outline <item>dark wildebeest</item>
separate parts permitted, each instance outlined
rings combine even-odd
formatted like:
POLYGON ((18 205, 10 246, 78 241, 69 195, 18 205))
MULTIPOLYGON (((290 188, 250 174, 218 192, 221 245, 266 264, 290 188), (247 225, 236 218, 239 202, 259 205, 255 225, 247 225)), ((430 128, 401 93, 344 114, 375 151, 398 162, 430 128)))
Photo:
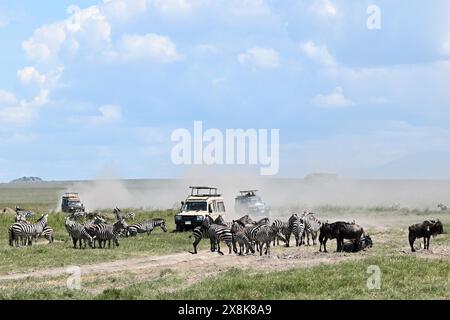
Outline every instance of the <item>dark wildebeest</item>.
POLYGON ((366 236, 362 236, 359 240, 353 240, 345 242, 343 246, 343 251, 346 252, 356 252, 370 248, 374 245, 373 244, 371 237, 368 235, 364 235, 366 236))
POLYGON ((344 239, 355 240, 360 239, 364 232, 363 228, 358 225, 340 221, 329 224, 330 223, 325 223, 321 225, 319 237, 320 247, 320 251, 322 251, 322 244, 324 247, 324 252, 327 252, 326 247, 326 243, 328 239, 337 239, 337 252, 341 252, 343 248, 344 239))
POLYGON ((442 223, 438 220, 437 221, 431 220, 427 220, 423 222, 409 226, 409 243, 411 247, 412 252, 416 251, 414 248, 414 243, 417 238, 424 238, 424 249, 429 249, 429 245, 430 237, 433 236, 444 233, 443 227, 442 223))

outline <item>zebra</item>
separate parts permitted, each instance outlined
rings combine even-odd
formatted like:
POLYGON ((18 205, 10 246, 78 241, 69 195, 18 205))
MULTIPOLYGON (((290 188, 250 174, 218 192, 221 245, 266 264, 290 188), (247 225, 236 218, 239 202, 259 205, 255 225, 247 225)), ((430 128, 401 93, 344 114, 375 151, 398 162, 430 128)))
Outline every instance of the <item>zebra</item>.
POLYGON ((112 225, 108 224, 104 225, 103 228, 97 229, 93 238, 98 240, 99 242, 99 247, 102 248, 102 242, 103 244, 103 248, 106 248, 106 243, 108 240, 108 248, 112 247, 111 246, 111 239, 113 242, 113 249, 116 245, 118 248, 119 244, 119 241, 118 241, 121 230, 126 229, 127 225, 124 219, 120 219, 122 220, 117 221, 112 225))
POLYGON ((247 255, 249 250, 253 253, 255 253, 254 249, 252 248, 251 243, 247 236, 246 236, 244 228, 232 234, 234 235, 233 236, 233 247, 235 251, 235 253, 237 253, 236 242, 239 246, 239 255, 242 255, 243 247, 247 255))
POLYGON ((129 225, 126 229, 126 236, 135 236, 139 233, 147 233, 147 235, 150 235, 152 231, 153 231, 155 227, 159 227, 165 232, 167 232, 166 222, 165 219, 163 219, 157 218, 159 219, 154 219, 135 224, 129 225))
POLYGON ((296 246, 301 246, 303 242, 303 236, 305 228, 305 224, 303 218, 298 216, 297 214, 293 214, 289 219, 289 227, 293 234, 294 234, 296 241, 296 246))
POLYGON ((214 222, 210 216, 207 216, 205 220, 203 221, 202 225, 207 228, 208 234, 209 234, 210 244, 211 245, 210 249, 213 253, 217 247, 217 252, 222 255, 224 254, 220 250, 220 243, 221 241, 225 242, 229 249, 229 254, 231 254, 233 238, 231 231, 231 229, 225 226, 212 223, 214 222))
POLYGON ((284 238, 282 238, 277 234, 276 238, 273 241, 273 246, 275 246, 275 244, 279 245, 279 240, 285 238, 283 239, 285 240, 281 240, 285 242, 285 246, 288 246, 288 242, 291 234, 291 230, 288 222, 284 222, 278 219, 277 219, 273 221, 272 225, 276 226, 280 232, 283 237, 284 238))
POLYGON ((445 211, 448 210, 448 207, 445 205, 441 203, 440 202, 437 206, 441 211, 445 211))
POLYGON ((190 238, 194 237, 193 248, 194 248, 194 252, 190 252, 193 254, 197 254, 197 247, 199 243, 203 238, 208 239, 209 239, 208 227, 207 229, 202 223, 202 225, 195 227, 192 233, 189 237, 190 238))
POLYGON ((92 244, 94 249, 96 247, 95 242, 97 241, 94 237, 97 231, 103 228, 107 225, 106 221, 103 217, 96 215, 95 218, 84 223, 84 228, 87 232, 92 238, 93 240, 92 244))
POLYGON ((47 225, 48 218, 48 214, 46 214, 41 216, 35 224, 32 224, 24 222, 23 221, 14 223, 11 227, 11 231, 9 235, 10 239, 10 245, 14 239, 16 246, 19 246, 19 237, 26 238, 28 241, 28 245, 31 246, 34 237, 39 236, 47 225))
POLYGON ((313 242, 313 245, 316 245, 317 240, 320 229, 322 222, 315 217, 313 213, 309 212, 310 213, 304 213, 303 218, 305 225, 305 232, 307 240, 307 244, 309 247, 310 243, 310 236, 313 242))
POLYGON ((93 238, 88 232, 84 225, 83 225, 71 220, 67 217, 65 221, 65 227, 69 235, 72 239, 73 243, 73 248, 76 249, 77 247, 77 242, 79 242, 79 247, 81 250, 82 246, 82 241, 84 244, 84 248, 86 248, 86 240, 88 243, 89 247, 93 247, 93 238))
POLYGON ((43 231, 41 235, 42 236, 49 241, 49 244, 54 242, 54 231, 51 227, 47 226, 43 229, 43 231))
MULTIPOLYGON (((258 221, 262 223, 256 225, 252 224, 250 225, 246 225, 244 230, 245 234, 249 240, 251 244, 251 246, 253 249, 257 241, 256 239, 256 235, 259 230, 260 229, 264 226, 267 226, 268 219, 266 218, 258 221)), ((260 251, 259 250, 259 247, 257 245, 256 250, 260 251)))
MULTIPOLYGON (((270 245, 273 240, 279 235, 279 228, 275 225, 271 224, 273 225, 262 225, 257 231, 255 237, 258 247, 259 245, 259 249, 260 257, 262 254, 262 250, 263 252, 264 244, 266 246, 265 255, 270 255, 270 245)), ((282 235, 279 236, 283 237, 282 235)))

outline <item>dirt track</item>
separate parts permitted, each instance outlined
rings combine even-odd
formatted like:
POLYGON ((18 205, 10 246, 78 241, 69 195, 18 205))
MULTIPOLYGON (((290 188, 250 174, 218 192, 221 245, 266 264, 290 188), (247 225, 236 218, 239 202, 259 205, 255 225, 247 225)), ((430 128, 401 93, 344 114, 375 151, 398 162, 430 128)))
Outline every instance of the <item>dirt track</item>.
MULTIPOLYGON (((82 275, 114 273, 124 271, 137 271, 141 270, 145 273, 152 272, 158 272, 163 269, 168 268, 176 269, 181 271, 186 270, 196 270, 198 274, 211 275, 234 267, 244 269, 250 268, 263 271, 278 270, 287 269, 297 267, 309 267, 324 263, 327 264, 363 258, 365 254, 350 255, 352 254, 321 253, 317 252, 317 247, 312 247, 305 250, 303 247, 301 251, 295 248, 286 249, 279 253, 275 253, 270 256, 238 256, 234 254, 221 256, 216 253, 205 251, 200 252, 196 255, 189 253, 183 253, 161 256, 149 256, 149 257, 120 260, 80 266, 82 275)), ((44 269, 31 272, 0 275, 0 281, 11 280, 18 280, 30 277, 55 277, 67 274, 67 267, 44 269)))

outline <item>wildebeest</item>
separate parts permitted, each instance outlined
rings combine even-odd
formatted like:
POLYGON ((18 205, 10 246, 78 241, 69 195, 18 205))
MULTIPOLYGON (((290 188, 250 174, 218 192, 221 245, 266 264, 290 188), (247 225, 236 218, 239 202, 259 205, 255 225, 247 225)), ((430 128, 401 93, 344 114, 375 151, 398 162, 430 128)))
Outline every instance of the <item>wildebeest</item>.
POLYGON ((442 222, 438 221, 431 220, 427 220, 421 223, 416 224, 409 226, 409 243, 411 247, 412 252, 416 251, 414 248, 414 243, 417 238, 424 238, 424 249, 429 249, 429 245, 430 237, 433 236, 444 233, 442 222))
POLYGON ((358 240, 355 239, 350 241, 346 241, 343 246, 343 251, 346 252, 356 252, 370 248, 374 245, 373 244, 371 237, 368 235, 364 235, 358 240))
POLYGON ((329 224, 330 223, 323 223, 320 229, 319 239, 320 245, 320 251, 322 251, 322 244, 324 247, 324 252, 327 252, 326 247, 326 243, 328 239, 337 239, 337 252, 341 252, 343 248, 344 239, 355 240, 360 239, 364 232, 363 228, 356 224, 352 224, 345 222, 340 221, 329 224))

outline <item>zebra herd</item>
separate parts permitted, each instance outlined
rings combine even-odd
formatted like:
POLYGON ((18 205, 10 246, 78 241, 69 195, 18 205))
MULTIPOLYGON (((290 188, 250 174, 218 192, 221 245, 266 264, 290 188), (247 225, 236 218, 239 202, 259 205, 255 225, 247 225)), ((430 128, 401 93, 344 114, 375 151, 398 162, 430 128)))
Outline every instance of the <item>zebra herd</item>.
POLYGON ((36 223, 30 223, 27 219, 35 214, 31 211, 26 211, 16 206, 15 211, 16 212, 15 221, 8 229, 8 233, 9 245, 12 246, 28 245, 31 246, 34 240, 36 240, 41 237, 46 238, 51 244, 54 240, 53 229, 47 225, 48 218, 48 214, 43 215, 38 219, 36 223))
POLYGON ((98 244, 99 248, 106 248, 106 243, 108 243, 108 248, 110 248, 112 243, 113 248, 119 246, 119 239, 122 237, 132 237, 142 233, 147 233, 148 236, 156 227, 160 227, 165 232, 167 232, 165 219, 154 219, 143 221, 139 223, 134 223, 130 225, 125 221, 128 219, 134 221, 135 219, 135 214, 131 213, 125 216, 118 207, 113 211, 117 220, 112 224, 108 224, 103 216, 96 214, 90 219, 88 219, 83 223, 77 223, 74 218, 73 215, 66 218, 65 223, 65 227, 69 235, 73 242, 73 247, 85 248, 87 245, 92 248, 96 248, 96 241, 98 244))
MULTIPOLYGON (((128 219, 134 222, 135 218, 135 213, 130 213, 125 216, 120 209, 115 208, 114 213, 116 217, 116 221, 111 224, 106 222, 106 218, 98 213, 89 213, 89 214, 78 212, 73 213, 65 218, 64 223, 65 228, 69 236, 73 243, 74 248, 85 248, 88 246, 95 249, 97 242, 99 248, 106 248, 107 242, 110 249, 112 241, 113 248, 119 246, 119 238, 124 237, 132 237, 142 233, 149 235, 156 227, 160 227, 164 232, 167 232, 165 219, 153 219, 131 224, 130 225, 125 221, 128 219), (83 220, 80 224, 79 220, 83 220)), ((26 212, 16 206, 16 211, 15 222, 8 229, 9 245, 18 247, 21 246, 31 246, 34 241, 41 237, 46 238, 51 244, 54 240, 54 232, 52 228, 48 226, 48 214, 44 214, 34 223, 28 222, 27 217, 31 216, 30 211, 26 212)))
POLYGON ((296 246, 300 246, 304 244, 310 245, 310 239, 315 246, 322 223, 313 213, 305 212, 300 215, 296 214, 292 214, 286 222, 276 219, 271 224, 268 218, 264 218, 258 221, 254 221, 247 215, 231 222, 225 222, 222 216, 219 215, 214 221, 210 216, 206 216, 202 224, 194 229, 192 235, 194 238, 193 247, 194 249, 193 254, 197 254, 197 246, 202 239, 210 239, 210 250, 223 254, 220 248, 220 243, 224 242, 227 246, 231 255, 232 251, 240 255, 258 252, 261 254, 270 255, 270 249, 271 245, 279 245, 280 240, 285 243, 285 247, 289 247, 291 235, 293 234, 296 242, 296 246))

